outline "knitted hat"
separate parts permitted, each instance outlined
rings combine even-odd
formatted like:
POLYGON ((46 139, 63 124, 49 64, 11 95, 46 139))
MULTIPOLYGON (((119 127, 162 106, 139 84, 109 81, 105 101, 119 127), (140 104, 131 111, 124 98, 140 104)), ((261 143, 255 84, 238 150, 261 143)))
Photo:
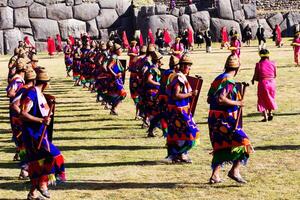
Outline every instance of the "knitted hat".
POLYGON ((36 76, 36 72, 31 68, 29 68, 28 70, 27 68, 25 75, 25 79, 26 81, 31 80, 35 80, 37 75, 36 76))
POLYGON ((226 61, 225 68, 232 68, 236 69, 240 67, 240 63, 238 57, 234 55, 230 55, 227 59, 226 61))
POLYGON ((38 81, 43 81, 47 82, 50 81, 50 78, 45 68, 41 67, 38 67, 36 71, 37 74, 36 79, 38 81))
POLYGON ((16 71, 19 72, 23 71, 24 73, 26 69, 26 63, 22 62, 18 62, 16 67, 16 71))

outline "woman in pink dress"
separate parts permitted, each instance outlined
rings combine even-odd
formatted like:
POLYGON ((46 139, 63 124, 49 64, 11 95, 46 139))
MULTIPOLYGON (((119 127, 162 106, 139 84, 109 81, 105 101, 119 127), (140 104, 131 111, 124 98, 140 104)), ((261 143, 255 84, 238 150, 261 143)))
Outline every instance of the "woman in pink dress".
POLYGON ((236 54, 238 57, 239 59, 240 57, 241 51, 240 53, 241 43, 239 39, 238 40, 239 34, 234 34, 232 38, 231 39, 230 47, 235 48, 236 50, 236 54))
POLYGON ((294 61, 298 67, 299 65, 300 67, 300 32, 297 32, 294 39, 292 44, 294 51, 294 61))
POLYGON ((178 36, 175 40, 175 42, 172 46, 171 48, 172 50, 172 55, 173 55, 179 59, 181 59, 182 55, 184 51, 184 48, 182 43, 180 42, 181 38, 179 37, 178 36))
POLYGON ((276 85, 275 81, 276 75, 276 66, 274 62, 269 60, 269 51, 265 49, 263 49, 259 52, 261 59, 256 65, 255 72, 252 80, 252 84, 254 84, 254 81, 258 81, 258 88, 257 95, 258 97, 257 108, 259 112, 263 113, 264 119, 261 121, 264 122, 270 121, 273 119, 273 115, 272 111, 276 109, 277 109, 277 105, 275 101, 276 91, 276 85))

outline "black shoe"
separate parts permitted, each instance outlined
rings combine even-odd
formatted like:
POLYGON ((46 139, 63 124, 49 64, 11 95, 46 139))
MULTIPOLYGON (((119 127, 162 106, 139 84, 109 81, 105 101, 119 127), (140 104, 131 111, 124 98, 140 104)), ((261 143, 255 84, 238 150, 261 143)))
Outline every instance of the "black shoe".
POLYGON ((268 121, 272 121, 273 119, 273 115, 272 114, 268 116, 268 121))
POLYGON ((260 121, 262 122, 267 122, 268 120, 267 119, 263 119, 263 120, 260 121))

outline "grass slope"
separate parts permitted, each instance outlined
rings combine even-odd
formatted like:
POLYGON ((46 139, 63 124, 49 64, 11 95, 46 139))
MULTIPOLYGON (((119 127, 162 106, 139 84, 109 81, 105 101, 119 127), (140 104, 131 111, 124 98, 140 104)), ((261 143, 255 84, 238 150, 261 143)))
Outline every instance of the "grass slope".
MULTIPOLYGON (((47 91, 56 96, 58 101, 55 122, 54 142, 61 150, 65 157, 68 182, 50 190, 53 199, 149 199, 299 199, 300 181, 300 173, 298 165, 300 145, 300 110, 299 101, 300 69, 292 66, 293 55, 292 48, 286 44, 283 48, 276 48, 269 42, 272 60, 276 61, 278 65, 277 92, 277 100, 279 107, 273 121, 269 123, 260 123, 261 117, 256 110, 256 86, 251 86, 247 91, 244 115, 244 129, 249 135, 257 152, 251 156, 248 166, 241 171, 249 184, 241 186, 226 177, 226 171, 230 166, 225 167, 223 175, 225 179, 224 183, 212 186, 207 183, 210 175, 211 149, 206 121, 208 106, 206 102, 206 95, 211 81, 222 71, 225 59, 229 52, 225 50, 221 50, 215 45, 214 54, 206 54, 202 49, 192 52, 191 56, 194 61, 191 74, 199 74, 205 79, 195 118, 202 132, 200 145, 193 149, 190 153, 194 163, 190 165, 165 165, 158 162, 166 156, 165 139, 161 137, 150 139, 146 138, 145 129, 140 128, 141 122, 133 120, 134 116, 134 108, 132 100, 128 96, 121 106, 118 117, 110 116, 108 112, 95 102, 95 95, 79 87, 73 87, 71 79, 66 79, 63 56, 50 59, 44 54, 40 55, 40 65, 47 67, 52 78, 52 88, 47 91)), ((0 199, 24 199, 29 188, 29 183, 17 179, 19 171, 17 164, 11 161, 14 154, 14 145, 10 140, 11 136, 7 108, 8 104, 5 95, 5 79, 7 72, 8 57, 3 55, 0 59, 1 72, 0 101, 0 199)), ((256 47, 242 48, 242 66, 236 80, 250 81, 253 73, 255 64, 259 59, 256 47)), ((128 92, 128 76, 126 86, 128 92)))

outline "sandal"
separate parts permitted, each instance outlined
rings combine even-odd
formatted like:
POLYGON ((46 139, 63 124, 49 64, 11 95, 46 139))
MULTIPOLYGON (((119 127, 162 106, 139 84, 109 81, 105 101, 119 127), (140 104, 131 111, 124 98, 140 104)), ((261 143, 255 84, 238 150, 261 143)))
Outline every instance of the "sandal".
POLYGON ((248 182, 245 180, 240 176, 236 177, 238 176, 235 176, 230 173, 228 173, 228 177, 239 183, 244 184, 245 184, 248 182))
POLYGON ((221 183, 224 181, 221 179, 215 179, 211 177, 209 180, 209 184, 216 184, 221 183))
POLYGON ((50 198, 50 194, 48 189, 43 189, 43 191, 40 187, 36 189, 44 196, 42 197, 50 198))

